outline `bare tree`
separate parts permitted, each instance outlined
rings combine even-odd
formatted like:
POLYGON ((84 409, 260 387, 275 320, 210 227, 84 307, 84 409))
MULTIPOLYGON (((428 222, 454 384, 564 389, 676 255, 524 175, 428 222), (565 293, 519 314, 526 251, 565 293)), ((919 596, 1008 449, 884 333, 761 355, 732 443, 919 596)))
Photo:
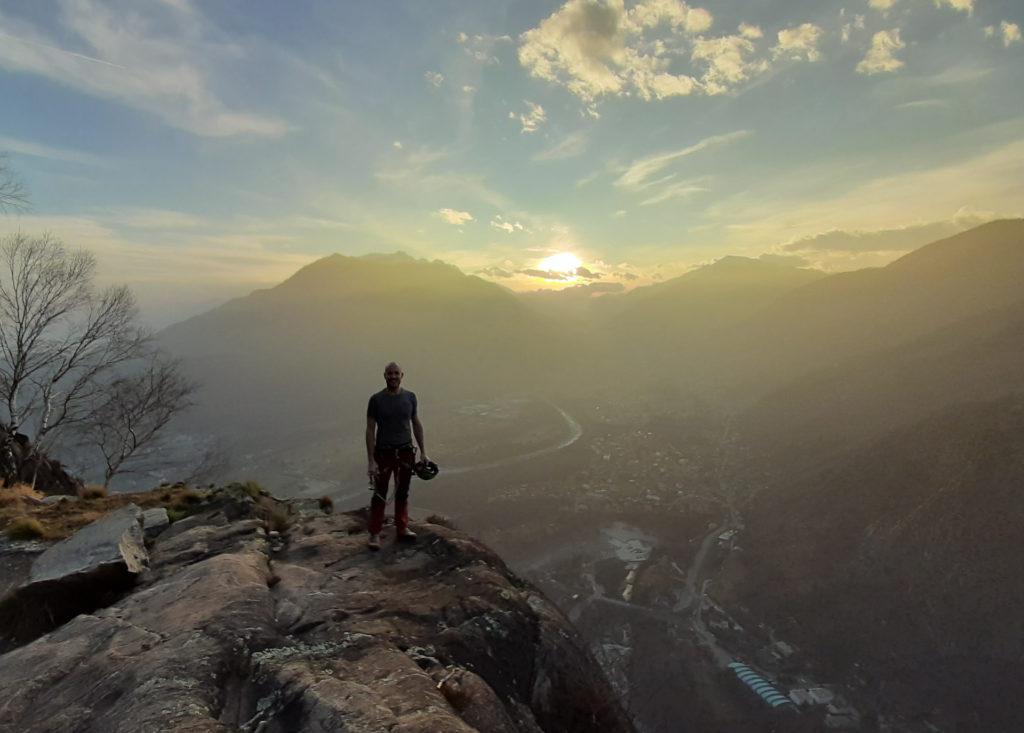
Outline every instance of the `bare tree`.
POLYGON ((108 386, 102 399, 96 407, 87 430, 87 442, 95 446, 104 458, 104 486, 108 486, 116 474, 132 472, 126 466, 132 460, 153 447, 158 436, 175 415, 191 406, 191 397, 197 386, 183 376, 176 362, 170 361, 158 354, 152 354, 144 368, 113 380, 108 386))
POLYGON ((0 239, 0 426, 11 435, 21 431, 40 451, 58 430, 84 424, 117 366, 142 356, 148 348, 149 336, 136 326, 137 312, 133 295, 126 287, 113 287, 98 293, 91 286, 96 263, 91 253, 69 251, 57 240, 48 235, 33 237, 18 233, 0 239))
POLYGON ((28 208, 28 195, 24 187, 8 166, 8 158, 6 153, 0 153, 0 212, 15 210, 23 210, 28 208))

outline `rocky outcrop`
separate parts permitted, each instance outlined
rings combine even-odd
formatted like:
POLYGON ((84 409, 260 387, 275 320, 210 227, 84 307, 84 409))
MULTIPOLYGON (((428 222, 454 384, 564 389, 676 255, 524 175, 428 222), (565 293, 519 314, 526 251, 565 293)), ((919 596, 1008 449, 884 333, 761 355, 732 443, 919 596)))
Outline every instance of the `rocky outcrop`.
POLYGON ((511 573, 496 555, 459 532, 430 524, 419 525, 420 539, 414 546, 386 544, 380 554, 367 553, 363 519, 354 514, 297 514, 272 544, 265 518, 234 503, 171 525, 150 547, 150 566, 132 592, 101 610, 77 616, 50 633, 0 656, 0 731, 132 731, 240 731, 459 732, 529 733, 564 731, 633 731, 597 666, 568 622, 537 590, 511 573))
POLYGON ((42 493, 52 495, 77 495, 84 487, 82 481, 68 473, 59 461, 50 458, 35 449, 26 436, 19 433, 12 435, 6 430, 0 429, 0 484, 7 485, 18 483, 30 484, 42 493))

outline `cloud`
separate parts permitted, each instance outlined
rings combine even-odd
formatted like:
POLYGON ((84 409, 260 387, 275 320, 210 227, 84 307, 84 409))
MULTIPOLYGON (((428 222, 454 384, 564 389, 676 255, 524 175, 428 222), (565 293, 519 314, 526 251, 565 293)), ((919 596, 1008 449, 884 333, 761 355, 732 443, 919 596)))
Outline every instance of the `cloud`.
POLYGON ((821 27, 811 23, 805 23, 796 27, 780 30, 777 35, 778 43, 772 50, 774 58, 783 57, 793 60, 806 60, 812 63, 821 57, 818 48, 823 32, 821 27))
POLYGON ((437 211, 436 215, 449 224, 460 226, 470 221, 474 221, 474 217, 468 212, 454 210, 450 208, 444 208, 437 211))
POLYGON ((706 9, 689 7, 685 2, 677 0, 644 0, 636 5, 629 13, 628 20, 642 28, 653 28, 663 23, 668 24, 674 31, 684 31, 690 33, 700 33, 709 30, 714 19, 706 9))
POLYGON ((587 300, 611 293, 619 293, 625 290, 625 286, 619 282, 593 282, 573 285, 558 289, 533 290, 525 295, 530 298, 538 298, 551 301, 578 300, 587 300))
POLYGON ((643 0, 627 11, 622 0, 568 0, 565 4, 537 26, 520 35, 519 62, 533 76, 565 87, 585 103, 589 112, 596 117, 595 100, 606 95, 635 95, 647 101, 691 94, 702 89, 697 80, 689 74, 672 73, 669 69, 681 41, 708 30, 713 22, 709 11, 691 6, 680 0, 643 0))
POLYGON ((675 161, 705 150, 731 143, 749 136, 751 132, 747 130, 741 130, 731 133, 713 136, 703 139, 693 145, 677 150, 645 157, 635 161, 626 168, 615 182, 615 186, 635 190, 641 190, 649 186, 651 177, 675 161))
POLYGON ((782 249, 788 252, 874 252, 907 251, 918 248, 931 242, 948 237, 985 222, 992 217, 984 217, 972 214, 967 214, 952 220, 912 225, 903 227, 870 231, 856 230, 851 231, 833 230, 809 237, 805 237, 784 245, 782 249))
POLYGON ((850 42, 854 30, 863 31, 866 27, 866 16, 858 14, 854 16, 852 21, 841 26, 840 33, 841 41, 844 45, 850 42))
POLYGON ((561 160, 577 156, 584 152, 588 143, 587 136, 582 132, 575 132, 568 135, 558 142, 546 149, 532 156, 532 160, 539 161, 561 160))
POLYGON ((91 96, 114 100, 128 107, 154 115, 165 124, 203 136, 222 137, 247 135, 269 137, 284 135, 290 127, 282 119, 232 109, 215 94, 210 76, 220 65, 246 60, 243 48, 207 40, 211 32, 198 12, 181 13, 180 8, 120 2, 97 3, 92 0, 63 0, 58 17, 59 31, 51 36, 31 23, 0 15, 0 24, 5 30, 0 48, 0 68, 41 76, 91 96), (69 45, 82 51, 68 50, 69 45))
POLYGON ((895 4, 897 0, 868 0, 868 3, 871 8, 885 12, 891 9, 895 4))
POLYGON ((732 35, 716 38, 699 38, 694 42, 691 58, 694 62, 702 62, 708 67, 701 79, 704 92, 710 95, 718 95, 726 93, 739 84, 752 76, 766 71, 769 67, 767 60, 753 60, 748 58, 755 50, 755 45, 749 38, 742 35, 732 35))
POLYGON ((760 39, 764 36, 761 27, 745 23, 741 23, 738 28, 739 36, 752 40, 760 39))
POLYGON ((438 72, 428 70, 424 75, 424 79, 430 84, 436 88, 439 88, 443 84, 445 79, 444 75, 438 72))
POLYGON ((528 111, 518 115, 514 112, 509 113, 510 119, 518 119, 521 125, 521 133, 534 133, 547 119, 546 113, 542 106, 524 99, 524 104, 528 106, 528 111))
POLYGON ((602 274, 594 272, 583 266, 578 266, 575 272, 575 276, 589 280, 593 280, 602 278, 602 274))
POLYGON ((993 68, 974 67, 960 64, 948 68, 936 74, 930 76, 918 77, 913 81, 927 87, 936 87, 972 84, 981 80, 993 73, 993 68))
POLYGON ((462 47, 465 53, 476 61, 483 64, 499 64, 499 59, 494 54, 495 47, 504 43, 512 43, 513 39, 507 35, 498 36, 481 34, 471 36, 461 31, 456 38, 462 47))
POLYGON ((897 28, 889 31, 881 31, 874 34, 871 46, 864 59, 857 65, 856 70, 860 73, 869 75, 893 72, 905 65, 901 59, 895 58, 894 53, 905 48, 905 44, 900 38, 900 30, 897 28))
POLYGON ((100 166, 105 164, 102 158, 91 154, 73 150, 48 146, 28 141, 8 137, 0 136, 0 150, 22 155, 52 160, 77 163, 96 166, 100 166))
POLYGON ((467 94, 472 94, 478 89, 474 86, 470 85, 463 85, 461 88, 462 91, 467 94))
POLYGON ((916 100, 895 105, 894 109, 927 109, 944 108, 949 106, 948 101, 940 99, 930 99, 916 100))
POLYGON ((490 277, 505 278, 509 278, 513 277, 515 273, 499 267, 487 267, 477 271, 477 274, 481 274, 490 277))
POLYGON ((1008 47, 1014 43, 1020 43, 1022 40, 1022 35, 1020 27, 1018 24, 1003 20, 1000 24, 1000 28, 1002 40, 1004 47, 1008 47))
POLYGON ((525 227, 518 221, 512 222, 504 220, 499 214, 494 219, 490 221, 490 226, 497 229, 504 231, 508 234, 512 234, 517 231, 524 231, 525 227))
POLYGON ((660 191, 652 196, 640 202, 640 205, 647 206, 658 204, 671 199, 682 198, 687 198, 697 193, 708 192, 710 189, 705 186, 696 185, 699 179, 689 180, 671 184, 665 187, 660 191))
POLYGON ((400 141, 395 140, 392 144, 393 148, 400 150, 403 149, 403 145, 401 141, 400 141))
POLYGON ((969 15, 973 14, 974 4, 974 0, 934 0, 936 7, 948 6, 952 9, 967 13, 969 15))
POLYGON ((571 273, 543 270, 532 268, 519 270, 519 273, 533 277, 549 280, 567 280, 575 276, 571 273))

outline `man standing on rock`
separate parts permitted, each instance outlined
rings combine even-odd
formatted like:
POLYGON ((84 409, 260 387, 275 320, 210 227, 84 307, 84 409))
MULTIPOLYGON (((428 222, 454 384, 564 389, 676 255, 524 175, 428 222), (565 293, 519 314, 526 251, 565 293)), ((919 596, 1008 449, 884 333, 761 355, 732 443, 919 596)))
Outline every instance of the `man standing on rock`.
POLYGON ((408 496, 411 477, 416 458, 412 441, 413 435, 419 447, 422 461, 427 461, 423 428, 417 413, 417 399, 414 393, 401 387, 404 374, 398 364, 391 362, 384 369, 386 388, 370 397, 367 409, 366 442, 368 461, 368 473, 373 489, 368 527, 369 535, 368 547, 374 550, 380 549, 380 534, 383 527, 387 497, 391 475, 395 474, 395 523, 398 541, 415 541, 417 535, 408 528, 408 496))

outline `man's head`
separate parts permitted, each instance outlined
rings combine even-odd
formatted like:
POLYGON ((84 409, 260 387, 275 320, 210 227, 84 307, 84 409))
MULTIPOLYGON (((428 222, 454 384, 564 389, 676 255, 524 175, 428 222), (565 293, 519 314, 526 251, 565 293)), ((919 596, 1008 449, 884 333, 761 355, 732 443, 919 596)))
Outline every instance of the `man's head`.
POLYGON ((384 367, 384 377, 388 390, 397 390, 401 383, 404 374, 400 366, 396 362, 391 362, 384 367))

